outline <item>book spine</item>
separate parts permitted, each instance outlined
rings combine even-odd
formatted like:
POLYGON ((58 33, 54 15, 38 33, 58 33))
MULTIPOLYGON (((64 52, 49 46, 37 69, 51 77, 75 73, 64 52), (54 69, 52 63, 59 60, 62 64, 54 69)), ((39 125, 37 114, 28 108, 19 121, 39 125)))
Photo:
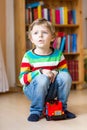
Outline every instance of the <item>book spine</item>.
POLYGON ((30 7, 30 23, 32 23, 33 19, 32 7, 31 9, 30 7))
POLYGON ((79 80, 79 76, 78 65, 78 60, 67 60, 68 69, 71 75, 73 81, 78 81, 79 80))
POLYGON ((71 42, 70 37, 71 37, 68 33, 68 43, 67 41, 68 49, 68 53, 71 52, 71 42))
POLYGON ((59 49, 62 53, 64 50, 64 49, 66 37, 64 36, 61 41, 60 48, 59 49))
POLYGON ((29 24, 29 18, 28 13, 28 9, 25 9, 25 23, 28 24, 29 24))
POLYGON ((57 8, 55 11, 55 20, 56 24, 60 24, 60 12, 57 8))
POLYGON ((56 37, 53 43, 53 48, 56 49, 57 47, 57 37, 56 37))
POLYGON ((35 8, 33 8, 33 15, 35 21, 38 17, 38 11, 37 7, 35 8))
POLYGON ((76 24, 76 9, 75 11, 73 8, 72 13, 73 24, 76 24))
POLYGON ((44 17, 47 21, 48 19, 48 8, 43 8, 43 19, 44 17))
POLYGON ((61 37, 56 37, 53 43, 53 48, 58 49, 60 48, 61 41, 61 37))
POLYGON ((68 11, 67 7, 64 7, 64 24, 68 24, 68 11))
POLYGON ((68 12, 68 24, 72 24, 73 23, 72 16, 72 11, 70 9, 68 12))
POLYGON ((55 24, 55 9, 51 9, 52 17, 52 23, 55 24))
POLYGON ((37 8, 38 12, 38 18, 42 18, 42 6, 40 4, 37 8))
POLYGON ((71 34, 72 38, 72 52, 77 52, 77 34, 71 34))

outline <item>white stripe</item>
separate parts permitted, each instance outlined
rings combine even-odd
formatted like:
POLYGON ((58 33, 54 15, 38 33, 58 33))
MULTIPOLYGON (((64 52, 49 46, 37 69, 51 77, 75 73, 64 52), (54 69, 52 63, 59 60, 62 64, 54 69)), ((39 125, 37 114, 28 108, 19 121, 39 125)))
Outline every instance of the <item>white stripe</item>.
POLYGON ((22 62, 30 63, 29 62, 29 61, 25 56, 22 60, 22 62))
POLYGON ((32 63, 34 67, 38 67, 45 66, 53 66, 58 65, 59 61, 54 61, 56 62, 53 61, 51 62, 44 62, 32 63))
POLYGON ((23 75, 21 79, 20 78, 20 83, 23 85, 25 85, 23 78, 23 75))
MULTIPOLYGON (((48 66, 54 66, 58 65, 60 61, 49 61, 47 62, 41 62, 33 63, 31 64, 35 67, 48 66)), ((63 55, 61 57, 61 61, 65 59, 63 55)))
MULTIPOLYGON (((59 64, 59 61, 52 61, 42 62, 38 62, 38 60, 36 64, 35 62, 31 64, 35 67, 48 66, 54 66, 59 64)), ((29 63, 29 58, 28 60, 25 56, 22 60, 22 62, 29 63)), ((63 55, 61 57, 61 61, 65 59, 63 55)))
MULTIPOLYGON (((32 63, 33 66, 36 67, 49 66, 54 66, 58 65, 60 61, 52 61, 44 62, 45 61, 42 62, 32 63)), ((61 61, 65 59, 63 55, 61 57, 61 61)))

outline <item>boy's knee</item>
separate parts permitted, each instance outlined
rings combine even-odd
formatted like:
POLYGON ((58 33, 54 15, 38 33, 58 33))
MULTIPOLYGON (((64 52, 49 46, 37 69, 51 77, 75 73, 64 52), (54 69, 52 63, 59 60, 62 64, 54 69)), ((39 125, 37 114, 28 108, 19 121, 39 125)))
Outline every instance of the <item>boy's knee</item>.
POLYGON ((41 86, 41 89, 45 89, 45 86, 47 89, 48 85, 49 87, 50 81, 49 79, 46 75, 42 74, 38 76, 36 80, 37 80, 37 83, 40 88, 41 86))
POLYGON ((71 75, 67 72, 60 72, 59 77, 57 78, 59 78, 64 82, 67 84, 70 83, 71 85, 72 81, 71 75))
POLYGON ((68 81, 72 82, 72 79, 70 74, 68 73, 66 73, 65 78, 66 81, 68 81))
POLYGON ((38 83, 37 87, 38 85, 37 90, 38 95, 39 94, 43 93, 47 93, 47 91, 49 87, 50 81, 48 77, 42 74, 40 75, 39 75, 37 83, 38 83))
POLYGON ((38 81, 40 84, 44 84, 45 86, 45 84, 49 84, 50 82, 49 78, 45 75, 44 74, 40 74, 38 77, 38 81))
POLYGON ((71 77, 69 73, 66 73, 65 78, 64 76, 64 81, 65 85, 67 88, 71 88, 72 81, 71 77))

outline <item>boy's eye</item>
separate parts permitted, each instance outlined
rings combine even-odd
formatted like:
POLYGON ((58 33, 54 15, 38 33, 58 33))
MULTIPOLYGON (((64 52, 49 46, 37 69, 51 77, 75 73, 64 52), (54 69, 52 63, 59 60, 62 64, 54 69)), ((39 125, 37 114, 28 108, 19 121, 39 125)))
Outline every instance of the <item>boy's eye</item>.
POLYGON ((34 32, 34 34, 38 34, 38 32, 34 32))
POLYGON ((48 34, 48 32, 44 31, 43 32, 43 33, 48 34))
MULTIPOLYGON (((48 32, 46 31, 41 31, 43 32, 39 32, 41 33, 44 34, 48 34, 48 32)), ((35 34, 39 34, 39 33, 38 31, 35 32, 33 34, 37 35, 35 34)))

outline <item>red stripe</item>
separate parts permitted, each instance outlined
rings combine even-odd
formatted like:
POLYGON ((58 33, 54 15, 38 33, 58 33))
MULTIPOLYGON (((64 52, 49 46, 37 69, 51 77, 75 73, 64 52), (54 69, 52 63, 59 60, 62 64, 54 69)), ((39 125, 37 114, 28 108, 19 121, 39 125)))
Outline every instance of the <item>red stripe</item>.
POLYGON ((30 64, 28 63, 24 63, 24 61, 21 65, 21 67, 30 67, 30 64))
POLYGON ((57 68, 57 66, 45 66, 41 67, 37 67, 33 68, 32 72, 33 71, 40 69, 40 68, 45 69, 53 70, 57 68))
POLYGON ((59 67, 65 64, 67 64, 66 60, 65 59, 59 63, 58 66, 59 67))
POLYGON ((24 82, 25 84, 29 84, 27 77, 27 74, 24 74, 24 82))

